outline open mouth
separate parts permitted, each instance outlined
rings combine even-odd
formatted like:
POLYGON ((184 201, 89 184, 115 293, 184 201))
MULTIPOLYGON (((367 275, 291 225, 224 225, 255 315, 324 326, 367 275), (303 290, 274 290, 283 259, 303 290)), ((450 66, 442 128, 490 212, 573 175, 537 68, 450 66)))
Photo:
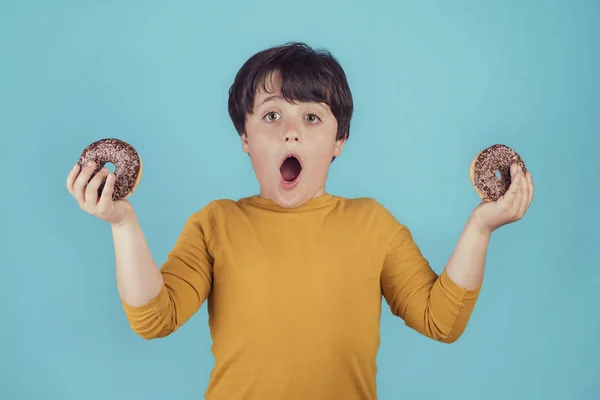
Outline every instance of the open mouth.
POLYGON ((283 161, 280 167, 280 171, 283 182, 287 185, 291 185, 297 182, 302 170, 302 166, 299 160, 296 155, 288 155, 283 161))

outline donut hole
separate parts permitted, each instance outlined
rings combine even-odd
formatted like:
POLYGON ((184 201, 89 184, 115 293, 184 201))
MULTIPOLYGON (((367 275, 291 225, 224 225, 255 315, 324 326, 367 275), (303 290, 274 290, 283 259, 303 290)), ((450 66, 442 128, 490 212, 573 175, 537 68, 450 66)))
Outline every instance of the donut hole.
POLYGON ((104 166, 109 170, 107 171, 114 173, 116 171, 116 167, 113 163, 109 162, 107 162, 104 166))

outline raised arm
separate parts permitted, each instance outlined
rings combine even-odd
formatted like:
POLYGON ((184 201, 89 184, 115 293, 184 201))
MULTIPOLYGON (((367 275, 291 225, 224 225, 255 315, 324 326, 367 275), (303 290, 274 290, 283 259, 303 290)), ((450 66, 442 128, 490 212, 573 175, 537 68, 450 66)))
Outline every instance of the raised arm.
POLYGON ((160 270, 152 256, 132 206, 127 200, 112 201, 116 175, 103 168, 94 176, 95 165, 91 163, 82 168, 76 163, 67 176, 66 187, 69 192, 85 212, 111 224, 115 251, 117 283, 120 297, 130 323, 131 328, 141 336, 148 339, 165 336, 174 331, 190 318, 206 299, 212 284, 212 258, 209 253, 204 227, 210 226, 210 205, 188 219, 175 247, 160 270), (106 185, 99 196, 99 187, 104 181, 106 185))
POLYGON ((174 247, 159 271, 153 261, 138 223, 133 218, 122 225, 113 228, 117 265, 117 275, 119 291, 124 309, 132 329, 143 338, 150 339, 167 336, 185 323, 200 307, 209 295, 212 284, 212 267, 213 261, 208 251, 205 233, 203 229, 203 217, 205 213, 201 211, 188 219, 174 247))
POLYGON ((382 269, 381 283, 384 296, 393 314, 403 319, 406 325, 420 333, 435 340, 446 343, 452 343, 460 337, 466 327, 479 294, 479 286, 468 291, 451 280, 445 270, 439 276, 432 269, 413 240, 412 235, 406 227, 400 226, 393 238, 382 269))
POLYGON ((526 213, 532 201, 534 192, 533 183, 530 172, 524 172, 516 163, 511 166, 511 184, 507 192, 495 202, 483 201, 472 213, 446 266, 446 270, 451 279, 459 285, 468 289, 474 288, 480 285, 483 279, 486 255, 491 236, 494 231, 503 226, 520 220, 526 213))
POLYGON ((522 218, 528 209, 533 197, 533 182, 530 173, 525 173, 515 165, 511 166, 512 183, 507 193, 495 202, 484 202, 477 207, 471 215, 463 230, 456 246, 441 274, 436 274, 421 253, 407 228, 393 221, 394 233, 382 270, 381 282, 384 295, 393 313, 404 319, 408 326, 425 335, 436 340, 447 343, 453 342, 461 336, 470 318, 482 285, 487 251, 492 232, 502 226, 516 221, 522 218))

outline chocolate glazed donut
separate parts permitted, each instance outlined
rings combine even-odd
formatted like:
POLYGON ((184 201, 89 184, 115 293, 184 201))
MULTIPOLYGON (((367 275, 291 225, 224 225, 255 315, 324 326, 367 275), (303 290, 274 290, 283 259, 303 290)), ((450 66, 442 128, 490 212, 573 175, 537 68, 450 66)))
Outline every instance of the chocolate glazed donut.
MULTIPOLYGON (((93 178, 107 163, 112 163, 115 167, 115 175, 116 179, 112 199, 117 200, 124 199, 133 193, 139 184, 142 174, 142 163, 141 158, 133 146, 121 140, 113 138, 106 138, 95 142, 87 146, 82 152, 78 161, 79 165, 84 166, 91 161, 96 162, 96 167, 92 175, 93 178)), ((106 182, 102 182, 98 190, 99 197, 100 196, 106 182)))
POLYGON ((485 201, 496 201, 508 190, 512 181, 510 171, 510 166, 514 163, 518 163, 526 174, 527 171, 525 165, 520 155, 508 146, 501 144, 495 144, 481 151, 473 160, 470 166, 470 179, 478 195, 485 201), (500 176, 495 175, 498 172, 500 176))

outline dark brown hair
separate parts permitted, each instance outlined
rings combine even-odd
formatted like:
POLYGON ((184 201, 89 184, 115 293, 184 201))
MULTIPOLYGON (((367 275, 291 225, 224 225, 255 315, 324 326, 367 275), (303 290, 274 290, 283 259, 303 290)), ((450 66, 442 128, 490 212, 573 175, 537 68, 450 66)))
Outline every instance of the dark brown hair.
POLYGON ((304 43, 292 42, 264 50, 255 54, 247 60, 238 72, 229 91, 228 110, 236 131, 241 135, 245 133, 245 119, 247 114, 252 114, 257 89, 267 90, 267 82, 272 73, 277 72, 281 75, 281 95, 288 101, 310 101, 326 103, 330 108, 338 123, 337 140, 349 137, 350 122, 353 111, 353 100, 344 70, 330 52, 325 50, 316 50, 304 43))

